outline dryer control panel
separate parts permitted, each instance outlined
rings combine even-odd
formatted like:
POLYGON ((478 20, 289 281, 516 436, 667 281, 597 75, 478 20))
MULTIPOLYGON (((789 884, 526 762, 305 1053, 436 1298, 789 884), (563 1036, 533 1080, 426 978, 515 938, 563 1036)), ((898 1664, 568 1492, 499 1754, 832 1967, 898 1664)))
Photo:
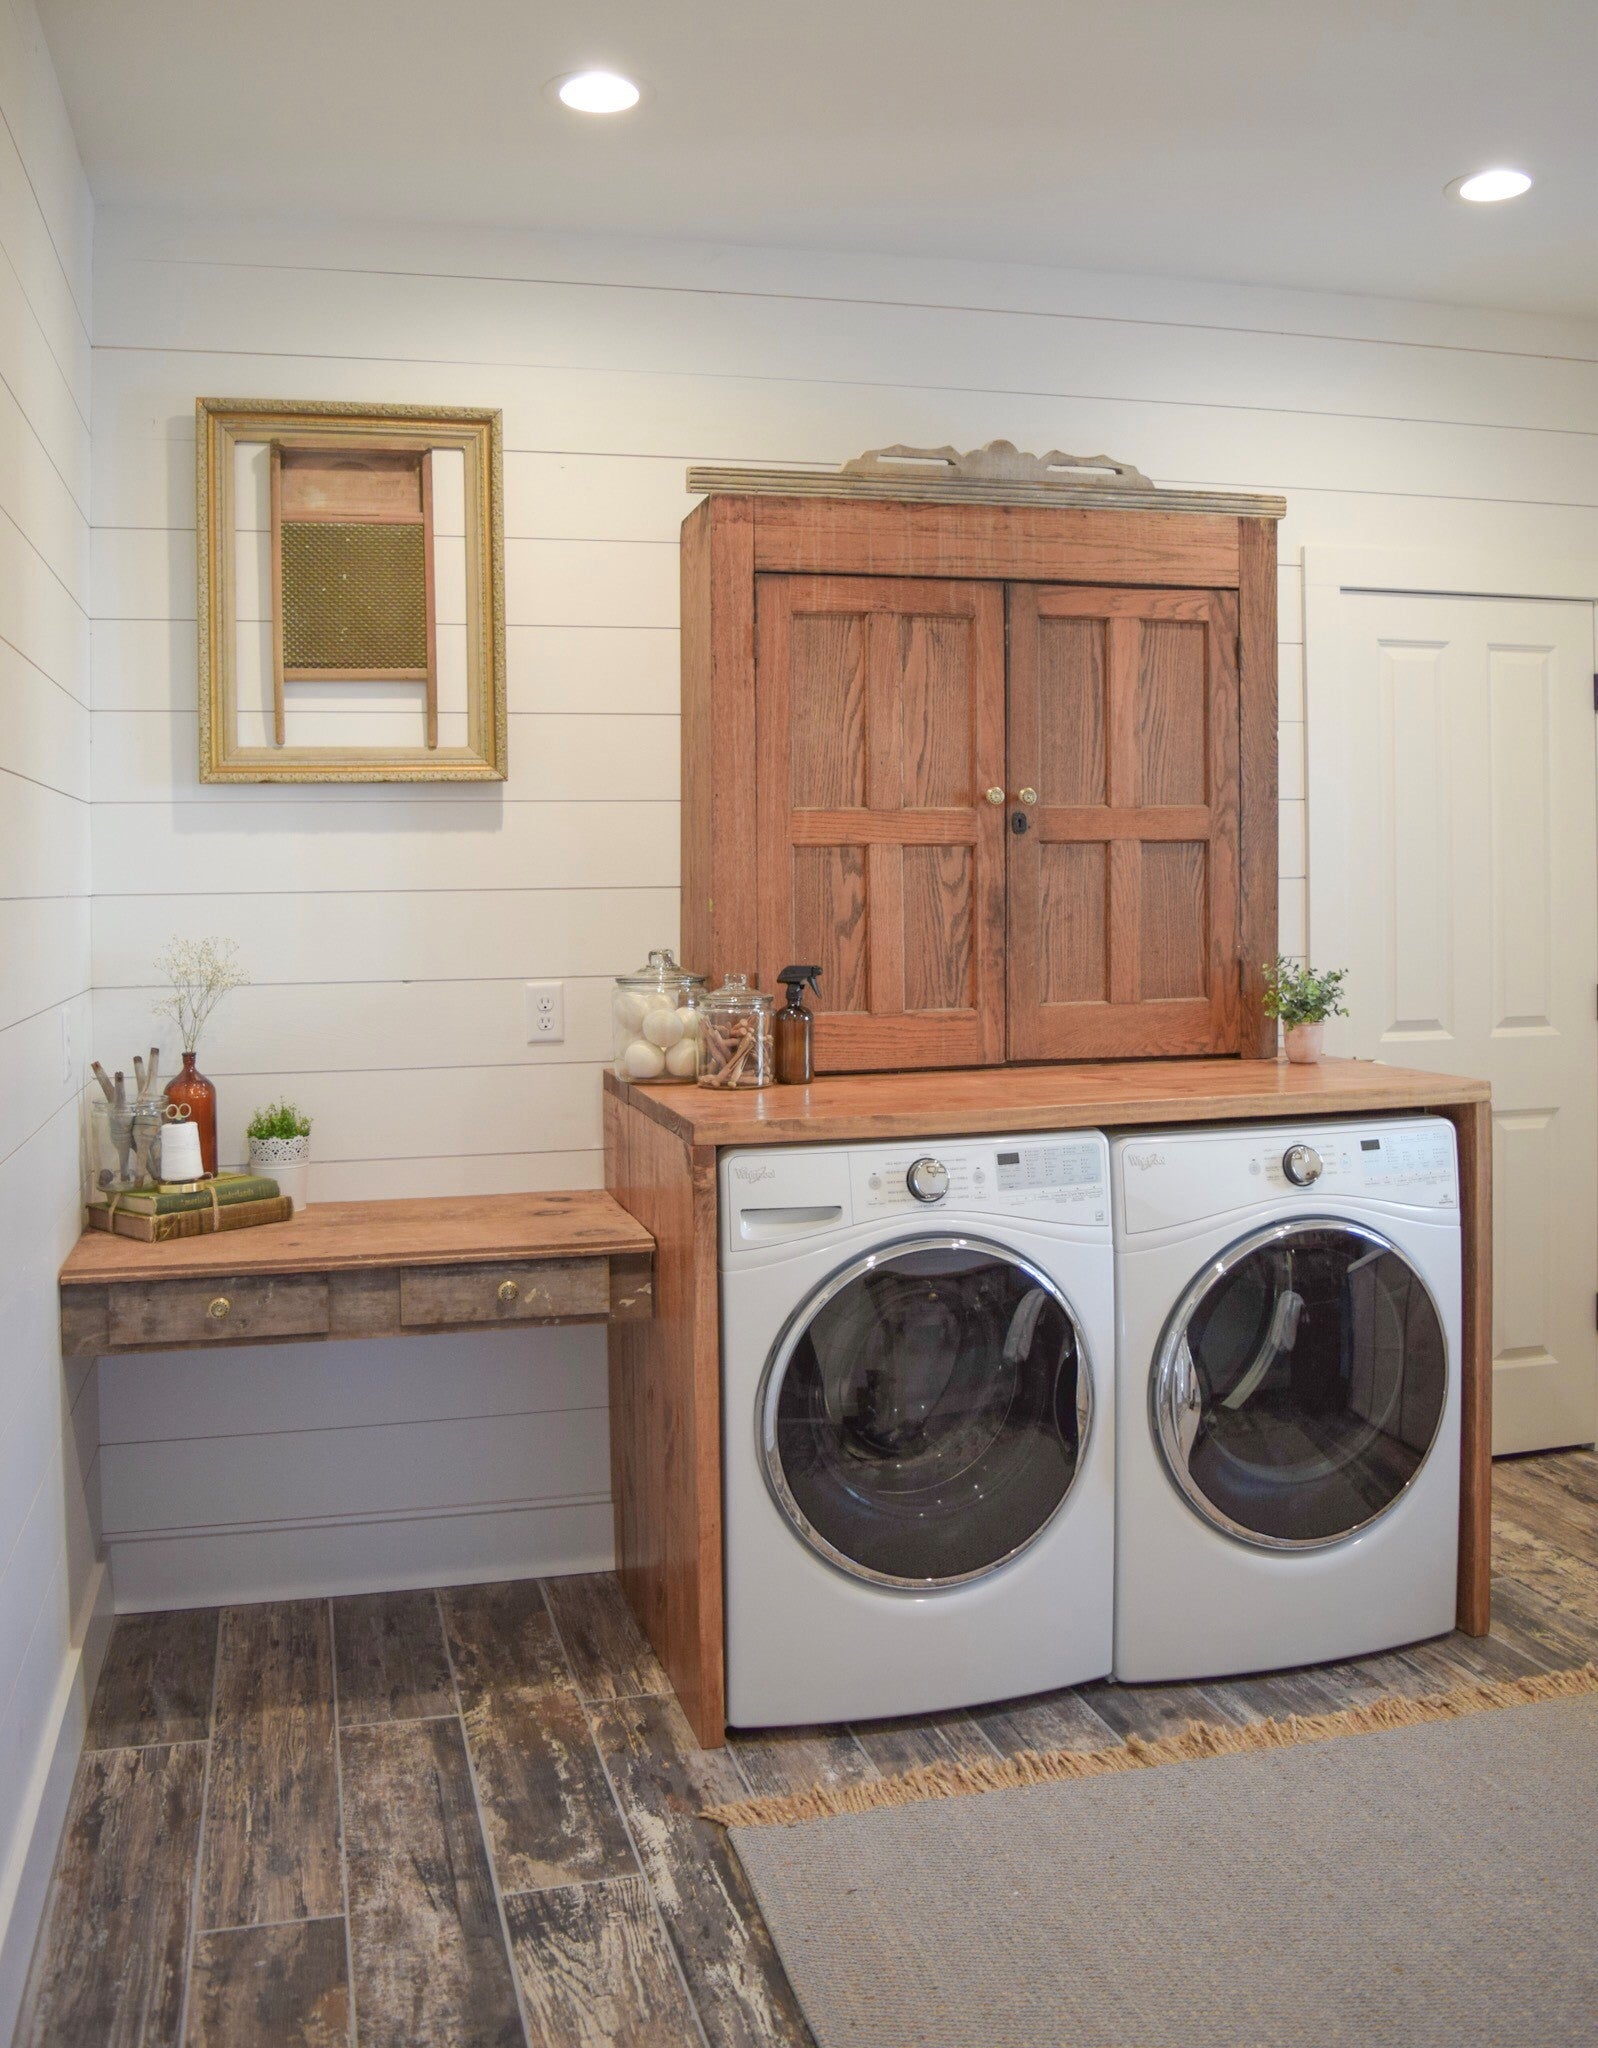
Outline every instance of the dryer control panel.
POLYGON ((1115 1147, 1117 1195, 1123 1230, 1130 1234, 1221 1215, 1278 1200, 1284 1213, 1340 1202, 1365 1201, 1458 1212, 1458 1190, 1454 1130, 1444 1118, 1375 1120, 1355 1125, 1306 1122, 1290 1126, 1257 1126, 1128 1137, 1115 1147))

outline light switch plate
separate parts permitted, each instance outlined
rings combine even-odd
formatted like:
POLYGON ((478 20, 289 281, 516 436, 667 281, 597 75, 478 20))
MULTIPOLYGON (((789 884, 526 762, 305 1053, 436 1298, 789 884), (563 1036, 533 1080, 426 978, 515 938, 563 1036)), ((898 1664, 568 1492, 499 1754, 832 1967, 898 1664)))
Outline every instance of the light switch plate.
POLYGON ((526 1003, 526 1035, 528 1043, 551 1043, 564 1041, 564 985, 559 982, 529 982, 524 984, 526 1003))

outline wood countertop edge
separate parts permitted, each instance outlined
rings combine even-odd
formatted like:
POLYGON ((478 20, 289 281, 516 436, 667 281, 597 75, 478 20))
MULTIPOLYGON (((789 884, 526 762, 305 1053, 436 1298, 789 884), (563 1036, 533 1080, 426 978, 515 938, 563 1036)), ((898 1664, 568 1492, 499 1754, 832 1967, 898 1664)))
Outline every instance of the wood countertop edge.
POLYGON ((825 1076, 816 1086, 858 1084, 870 1105, 856 1110, 812 1102, 808 1087, 750 1090, 739 1099, 776 1114, 728 1116, 732 1103, 704 1102, 698 1091, 624 1083, 607 1069, 604 1086, 690 1146, 716 1148, 777 1143, 891 1141, 896 1137, 996 1135, 1033 1128, 1139 1128, 1155 1124, 1240 1121, 1452 1107, 1491 1100, 1487 1081, 1357 1060, 1329 1060, 1312 1069, 1279 1061, 1116 1063, 1110 1067, 997 1068, 986 1071, 996 1079, 1024 1074, 1071 1076, 1072 1090, 1063 1097, 896 1107, 883 1099, 884 1084, 903 1079, 924 1086, 941 1078, 964 1089, 981 1069, 896 1076, 873 1074, 825 1076), (1199 1067, 1258 1068, 1259 1083, 1206 1089, 1199 1067), (1128 1089, 1128 1066, 1155 1084, 1146 1090, 1128 1089), (1100 1073, 1104 1090, 1075 1092, 1100 1073), (1307 1077, 1284 1086, 1286 1076, 1307 1077))
MULTIPOLYGON (((310 1204, 285 1223, 156 1244, 86 1229, 59 1270, 61 1288, 102 1286, 127 1282, 213 1278, 226 1274, 270 1276, 452 1265, 487 1265, 518 1261, 573 1260, 652 1255, 655 1249, 652 1237, 605 1190, 582 1190, 583 1205, 594 1218, 562 1236, 558 1212, 536 1220, 535 1227, 478 1244, 464 1244, 446 1234, 430 1241, 416 1212, 430 1206, 426 1197, 389 1202, 310 1204), (340 1235, 362 1229, 375 1233, 360 1244, 340 1235)), ((533 1197, 438 1197, 439 1208, 459 1201, 513 1205, 533 1197)))

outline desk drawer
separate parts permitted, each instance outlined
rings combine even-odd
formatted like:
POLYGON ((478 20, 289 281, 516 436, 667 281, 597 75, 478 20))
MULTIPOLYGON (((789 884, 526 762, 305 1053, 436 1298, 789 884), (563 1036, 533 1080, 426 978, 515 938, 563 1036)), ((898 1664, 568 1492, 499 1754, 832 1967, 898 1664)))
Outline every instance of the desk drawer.
POLYGON ((502 1323, 568 1317, 609 1317, 609 1260, 600 1258, 407 1267, 400 1272, 400 1321, 406 1327, 502 1323))
POLYGON ((329 1328, 329 1288, 326 1274, 279 1275, 111 1284, 108 1290, 108 1339, 113 1346, 173 1345, 326 1335, 329 1328))

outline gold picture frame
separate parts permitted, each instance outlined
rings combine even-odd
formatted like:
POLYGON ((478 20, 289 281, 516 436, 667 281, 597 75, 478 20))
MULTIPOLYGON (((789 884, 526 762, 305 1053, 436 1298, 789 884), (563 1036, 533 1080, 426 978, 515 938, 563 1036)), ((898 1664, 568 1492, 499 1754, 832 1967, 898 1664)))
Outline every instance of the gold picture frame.
MULTIPOLYGON (((506 648, 501 414, 489 409, 201 398, 196 401, 197 567, 200 781, 210 783, 467 781, 504 780, 507 773, 506 648), (310 595, 285 592, 284 567, 327 558, 354 537, 372 542, 371 572, 423 579, 398 593, 418 616, 406 667, 382 666, 383 656, 292 666, 294 625, 301 616, 326 642, 338 623, 329 619, 328 569, 310 595), (372 525, 297 529, 287 550, 280 492, 285 457, 313 472, 318 463, 390 476, 367 500, 372 525), (459 456, 461 532, 444 543, 464 565, 463 593, 448 579, 465 616, 437 627, 454 654, 451 702, 440 717, 435 632, 433 497, 434 461, 459 456), (349 739, 362 720, 348 709, 377 684, 415 701, 363 722, 386 730, 417 722, 416 744, 349 739), (261 484, 264 524, 240 529, 238 477, 258 456, 261 484), (412 463, 418 476, 417 510, 389 514, 380 500, 412 463), (260 576, 265 616, 240 611, 240 560, 246 556, 260 576), (241 699, 241 632, 252 628, 262 657, 246 678, 254 696, 241 699), (346 691, 342 717, 328 718, 313 699, 318 685, 346 691), (380 523, 396 516, 421 530, 398 550, 380 523), (340 737, 328 745, 307 741, 302 732, 319 718, 340 737), (285 717, 285 678, 314 704, 285 717), (284 666, 286 613, 292 664, 284 666)), ((367 592, 366 631, 375 615, 367 592)))

